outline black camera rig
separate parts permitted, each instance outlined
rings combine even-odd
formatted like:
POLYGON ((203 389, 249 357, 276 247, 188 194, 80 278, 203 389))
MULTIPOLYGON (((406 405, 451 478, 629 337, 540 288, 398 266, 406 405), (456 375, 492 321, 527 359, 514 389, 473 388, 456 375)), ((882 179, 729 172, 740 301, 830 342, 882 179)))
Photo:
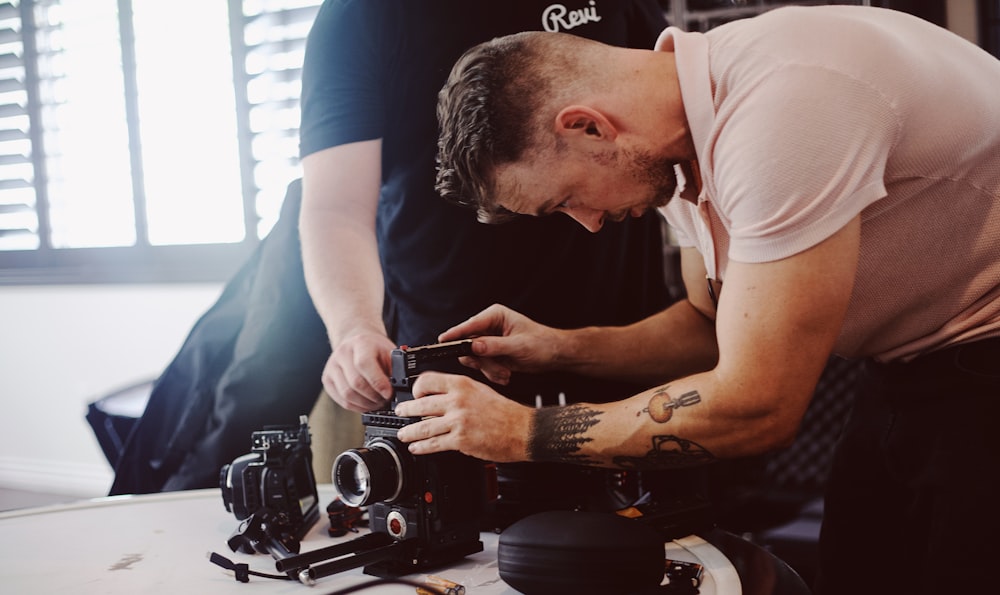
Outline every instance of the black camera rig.
MULTIPOLYGON (((270 553, 281 576, 250 571, 246 564, 236 564, 213 553, 209 561, 235 572, 238 581, 247 582, 250 575, 297 580, 310 585, 320 578, 363 566, 366 574, 392 578, 445 565, 484 549, 478 535, 495 512, 498 487, 496 466, 454 451, 413 456, 397 436, 398 430, 421 419, 394 415, 396 404, 413 398, 412 385, 421 372, 444 368, 458 357, 473 355, 471 339, 411 348, 404 346, 392 351, 390 378, 395 393, 390 408, 362 414, 365 433, 363 446, 342 452, 333 463, 332 480, 340 496, 326 510, 331 516, 331 535, 342 536, 361 518, 361 507, 367 508, 370 532, 351 540, 299 554, 299 542, 318 519, 318 498, 311 466, 310 436, 305 415, 296 427, 269 427, 252 435, 252 452, 223 467, 219 476, 225 507, 243 522, 228 542, 233 551, 270 553), (342 519, 336 523, 341 532, 334 533, 334 516, 342 519)), ((633 513, 669 540, 706 525, 707 505, 700 497, 693 503, 682 500, 635 505, 633 513)), ((636 486, 612 486, 603 475, 596 479, 574 470, 561 475, 560 489, 581 492, 572 496, 592 498, 593 494, 624 494, 636 486)), ((523 518, 534 512, 531 502, 517 502, 517 491, 509 488, 504 497, 516 496, 510 519, 523 518)), ((530 472, 526 478, 513 477, 515 488, 523 481, 528 489, 533 484, 530 472)), ((543 509, 560 509, 560 504, 544 500, 537 504, 543 509)), ((546 466, 542 473, 554 471, 546 466)))
POLYGON ((398 429, 421 419, 394 415, 393 409, 399 402, 412 399, 412 383, 420 373, 441 367, 446 361, 472 354, 471 339, 410 348, 403 346, 392 351, 390 379, 395 392, 391 408, 362 414, 365 429, 364 446, 342 452, 333 463, 332 480, 343 502, 350 506, 368 508, 370 533, 346 542, 304 554, 277 559, 278 571, 297 575, 302 582, 310 583, 318 578, 362 566, 365 573, 382 577, 394 577, 447 564, 484 548, 479 536, 481 522, 495 497, 495 471, 493 465, 454 451, 414 456, 397 437, 398 429))
POLYGON ((299 426, 269 426, 251 435, 251 453, 239 457, 220 469, 220 485, 224 505, 241 523, 227 542, 232 551, 268 553, 278 559, 298 554, 300 541, 319 518, 318 495, 312 469, 311 439, 306 416, 300 416, 299 426))

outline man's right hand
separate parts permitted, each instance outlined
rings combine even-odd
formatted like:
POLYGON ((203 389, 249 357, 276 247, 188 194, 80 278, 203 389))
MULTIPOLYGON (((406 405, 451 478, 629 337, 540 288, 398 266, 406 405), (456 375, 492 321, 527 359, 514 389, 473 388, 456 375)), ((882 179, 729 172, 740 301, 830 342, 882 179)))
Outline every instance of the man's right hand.
POLYGON ((327 362, 322 375, 323 386, 332 399, 346 409, 361 412, 384 408, 392 398, 393 391, 388 375, 391 363, 391 351, 397 347, 385 335, 372 331, 366 331, 348 337, 334 346, 334 350, 327 362))

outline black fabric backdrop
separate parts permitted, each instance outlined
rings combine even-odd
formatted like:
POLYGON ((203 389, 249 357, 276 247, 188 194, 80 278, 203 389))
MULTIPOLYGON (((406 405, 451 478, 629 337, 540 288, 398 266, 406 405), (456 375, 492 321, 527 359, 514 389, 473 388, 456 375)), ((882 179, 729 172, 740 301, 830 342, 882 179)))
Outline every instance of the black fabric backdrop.
POLYGON ((250 450, 251 433, 261 429, 261 419, 268 425, 297 424, 300 415, 308 415, 321 390, 321 373, 330 351, 324 328, 305 287, 297 228, 301 194, 301 181, 290 183, 278 222, 241 269, 226 284, 218 301, 198 320, 175 357, 155 383, 144 413, 131 430, 117 462, 111 495, 218 487, 220 468, 250 450))

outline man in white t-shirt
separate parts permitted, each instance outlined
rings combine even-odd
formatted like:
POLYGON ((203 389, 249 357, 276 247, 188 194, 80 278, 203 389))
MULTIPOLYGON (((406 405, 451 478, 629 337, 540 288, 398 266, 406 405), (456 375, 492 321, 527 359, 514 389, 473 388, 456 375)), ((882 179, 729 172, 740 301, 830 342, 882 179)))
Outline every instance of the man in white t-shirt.
POLYGON ((425 373, 413 387, 417 400, 399 405, 398 414, 428 417, 398 432, 415 454, 453 449, 494 461, 562 461, 640 469, 685 466, 779 449, 792 441, 829 355, 868 359, 865 382, 832 470, 825 512, 820 590, 825 593, 956 592, 987 581, 1000 550, 1000 498, 993 478, 1000 455, 1000 369, 1000 62, 965 40, 912 16, 881 9, 843 6, 780 9, 701 34, 667 29, 653 51, 623 50, 552 34, 518 34, 480 46, 459 60, 439 100, 440 138, 438 188, 446 198, 477 208, 481 220, 497 222, 511 216, 565 213, 590 230, 659 207, 679 236, 688 299, 631 326, 558 329, 538 324, 507 308, 497 305, 440 335, 443 341, 473 335, 476 356, 466 362, 499 383, 519 371, 567 370, 599 377, 644 381, 653 388, 620 402, 533 410, 502 399, 486 386, 464 377, 425 373))

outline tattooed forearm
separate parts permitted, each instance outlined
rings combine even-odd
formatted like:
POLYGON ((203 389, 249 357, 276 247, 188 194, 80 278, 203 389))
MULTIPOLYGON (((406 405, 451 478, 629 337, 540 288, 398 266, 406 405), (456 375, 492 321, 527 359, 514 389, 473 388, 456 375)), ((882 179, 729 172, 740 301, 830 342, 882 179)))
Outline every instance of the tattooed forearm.
POLYGON ((596 461, 578 452, 584 443, 590 442, 592 438, 586 437, 587 431, 599 421, 600 412, 582 405, 572 405, 557 407, 547 407, 537 410, 531 430, 528 449, 529 458, 534 461, 567 462, 582 464, 594 464, 596 461))
POLYGON ((686 392, 676 398, 672 397, 668 392, 670 384, 655 391, 651 397, 646 408, 639 413, 647 412, 653 420, 659 423, 664 423, 670 420, 675 409, 686 406, 690 406, 701 402, 700 394, 694 390, 686 392))
POLYGON ((620 456, 613 459, 614 465, 627 469, 664 469, 689 467, 712 462, 716 458, 709 451, 697 443, 671 435, 659 435, 653 437, 651 450, 642 457, 636 457, 620 456))
MULTIPOLYGON (((663 469, 688 467, 708 463, 715 460, 715 456, 702 446, 692 441, 673 435, 654 435, 652 439, 652 448, 643 456, 616 456, 612 461, 614 465, 628 469, 663 469)), ((646 407, 638 412, 637 416, 646 413, 657 423, 666 423, 671 419, 676 409, 695 405, 701 402, 701 395, 694 389, 675 397, 669 393, 670 385, 666 385, 654 391, 646 407)))

